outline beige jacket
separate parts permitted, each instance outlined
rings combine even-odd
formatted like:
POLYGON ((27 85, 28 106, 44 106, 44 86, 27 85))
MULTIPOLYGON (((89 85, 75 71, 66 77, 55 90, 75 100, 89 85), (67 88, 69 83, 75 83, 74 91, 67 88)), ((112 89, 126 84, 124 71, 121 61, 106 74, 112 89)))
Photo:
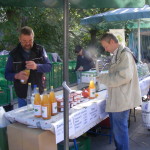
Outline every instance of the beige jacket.
POLYGON ((126 110, 131 109, 137 106, 141 105, 141 94, 140 90, 138 77, 136 63, 135 65, 135 61, 132 55, 128 50, 130 49, 126 47, 124 49, 123 46, 120 45, 118 49, 117 53, 115 57, 114 62, 112 62, 109 71, 109 73, 101 74, 100 73, 99 79, 101 83, 105 84, 108 88, 108 98, 106 101, 106 112, 120 112, 126 110))

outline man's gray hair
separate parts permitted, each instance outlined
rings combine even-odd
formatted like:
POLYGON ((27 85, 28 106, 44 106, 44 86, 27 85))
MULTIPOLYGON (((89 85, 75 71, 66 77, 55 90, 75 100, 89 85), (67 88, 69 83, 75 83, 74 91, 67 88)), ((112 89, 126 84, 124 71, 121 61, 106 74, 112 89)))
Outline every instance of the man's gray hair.
POLYGON ((25 35, 31 35, 31 33, 34 37, 34 32, 32 28, 27 26, 23 26, 25 27, 22 27, 20 31, 20 35, 24 34, 25 35))
POLYGON ((118 43, 118 39, 117 38, 114 34, 110 33, 108 33, 104 34, 101 38, 100 41, 105 41, 109 43, 111 39, 117 43, 118 43))

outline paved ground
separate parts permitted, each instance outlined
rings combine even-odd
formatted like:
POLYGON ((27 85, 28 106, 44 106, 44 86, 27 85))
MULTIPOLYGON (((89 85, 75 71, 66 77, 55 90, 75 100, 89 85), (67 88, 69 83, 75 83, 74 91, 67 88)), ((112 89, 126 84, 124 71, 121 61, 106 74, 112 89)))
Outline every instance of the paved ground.
MULTIPOLYGON (((143 124, 141 112, 141 108, 139 107, 137 108, 136 109, 136 122, 134 122, 134 118, 132 116, 131 118, 129 130, 130 149, 131 150, 150 150, 150 131, 143 127, 143 124)), ((99 136, 90 136, 91 138, 91 150, 115 150, 114 142, 113 141, 110 145, 108 137, 104 136, 97 135, 99 136)))

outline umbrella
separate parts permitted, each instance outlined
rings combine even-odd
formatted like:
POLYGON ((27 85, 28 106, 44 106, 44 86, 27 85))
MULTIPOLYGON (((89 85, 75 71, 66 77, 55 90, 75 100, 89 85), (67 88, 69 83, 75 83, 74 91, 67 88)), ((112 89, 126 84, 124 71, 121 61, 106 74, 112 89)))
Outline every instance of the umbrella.
POLYGON ((81 24, 83 25, 87 25, 93 27, 91 26, 96 26, 100 28, 104 28, 102 27, 108 28, 112 28, 113 26, 117 28, 124 28, 125 26, 128 28, 138 28, 138 58, 139 62, 141 60, 140 43, 140 19, 141 21, 141 27, 144 28, 150 27, 150 9, 149 5, 146 5, 142 8, 121 8, 106 12, 94 15, 95 16, 92 16, 81 19, 81 24))
MULTIPOLYGON (((56 7, 56 8, 60 7, 64 9, 64 52, 63 74, 63 80, 68 82, 68 22, 69 6, 75 8, 110 8, 115 7, 113 8, 126 7, 143 7, 145 3, 145 0, 126 0, 122 1, 118 0, 104 0, 106 1, 98 0, 0 0, 0 6, 9 6, 28 7, 36 7, 34 6, 41 7, 56 7)), ((69 135, 69 123, 68 125, 69 120, 68 103, 68 94, 66 90, 64 88, 64 100, 65 98, 64 107, 65 107, 64 112, 64 148, 65 150, 69 150, 69 141, 68 143, 69 135)))
MULTIPOLYGON (((145 4, 145 0, 126 0, 122 1, 118 0, 104 0, 106 1, 98 0, 67 0, 72 8, 115 8, 132 7, 143 7, 145 4)), ((30 7, 36 7, 34 6, 41 7, 61 7, 63 8, 65 1, 66 0, 0 0, 0 5, 3 6, 9 6, 30 7)))

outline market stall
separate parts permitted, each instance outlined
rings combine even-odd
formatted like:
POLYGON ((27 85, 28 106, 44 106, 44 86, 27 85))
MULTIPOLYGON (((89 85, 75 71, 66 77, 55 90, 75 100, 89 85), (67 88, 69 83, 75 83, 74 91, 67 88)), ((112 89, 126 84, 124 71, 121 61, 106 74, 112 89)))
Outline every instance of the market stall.
MULTIPOLYGON (((83 102, 75 106, 69 110, 69 137, 70 139, 74 139, 80 136, 96 125, 100 122, 107 117, 108 114, 105 111, 105 102, 106 90, 99 92, 99 96, 95 99, 90 100, 87 98, 84 99, 83 102)), ((56 144, 64 140, 64 131, 63 114, 62 112, 57 114, 56 116, 52 116, 52 118, 48 120, 44 120, 41 118, 35 118, 34 115, 33 111, 28 111, 26 105, 25 107, 19 108, 6 113, 5 114, 6 118, 10 120, 13 123, 18 122, 26 125, 30 128, 39 128, 43 130, 47 130, 50 131, 51 137, 53 139, 50 144, 56 147, 56 144)), ((10 141, 10 137, 12 136, 12 130, 19 128, 20 128, 20 126, 12 124, 13 125, 8 126, 8 141, 10 141)), ((17 146, 20 143, 9 142, 9 146, 11 144, 12 147, 13 143, 17 146)), ((25 130, 23 126, 21 130, 25 130)), ((32 130, 29 132, 31 135, 32 130)), ((26 128, 27 132, 29 130, 26 128)), ((15 133, 14 131, 14 137, 15 135, 16 131, 15 133)), ((17 132, 19 132, 18 129, 17 132)))
MULTIPOLYGON (((99 123, 109 115, 105 112, 105 100, 107 92, 107 90, 103 90, 98 93, 98 97, 94 99, 92 99, 84 98, 83 102, 69 109, 69 137, 70 139, 74 139, 80 136, 99 123)), ((41 118, 35 118, 34 115, 33 111, 28 111, 26 105, 25 107, 19 108, 5 113, 6 118, 11 122, 13 123, 18 122, 25 125, 26 129, 30 128, 30 132, 28 133, 32 133, 32 128, 39 128, 43 130, 43 132, 46 130, 50 131, 49 133, 51 136, 53 143, 54 144, 56 148, 56 144, 64 140, 64 135, 63 112, 58 113, 56 116, 52 116, 52 118, 48 120, 44 120, 41 118)), ((149 88, 150 82, 150 76, 143 78, 139 83, 140 83, 141 92, 142 96, 146 94, 149 88)), ((13 124, 9 126, 14 126, 14 124, 13 124)), ((16 126, 15 129, 17 128, 16 126)))

